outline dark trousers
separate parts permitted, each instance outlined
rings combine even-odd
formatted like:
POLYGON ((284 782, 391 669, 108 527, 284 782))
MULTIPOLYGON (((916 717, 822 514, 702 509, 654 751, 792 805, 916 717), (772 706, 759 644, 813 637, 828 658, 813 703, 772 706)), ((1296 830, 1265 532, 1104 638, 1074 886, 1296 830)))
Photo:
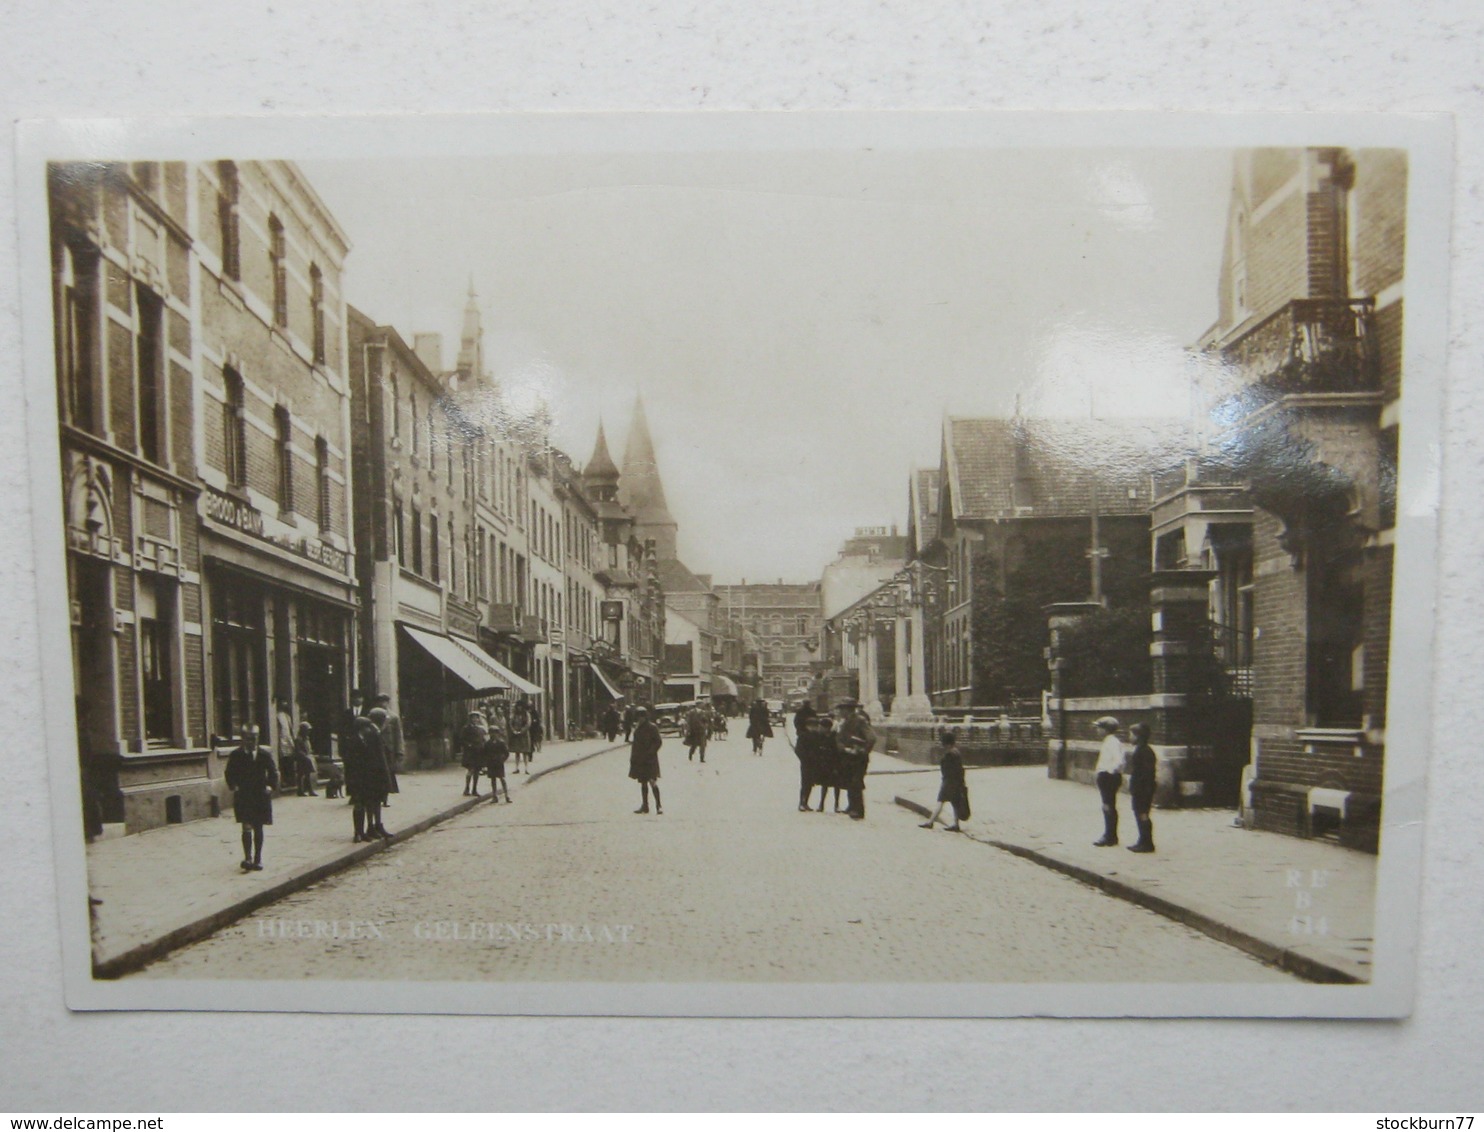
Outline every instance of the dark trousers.
POLYGON ((1122 773, 1099 772, 1096 777, 1096 783, 1101 797, 1105 826, 1104 839, 1116 843, 1118 835, 1118 818, 1116 806, 1116 798, 1122 783, 1122 773))
POLYGON ((865 762, 851 764, 848 774, 847 789, 847 811, 852 814, 864 817, 865 813, 864 790, 864 780, 867 768, 865 762))
POLYGON ((1133 813, 1139 833, 1138 844, 1142 847, 1153 847, 1151 809, 1155 790, 1151 784, 1147 787, 1134 787, 1130 790, 1133 813))

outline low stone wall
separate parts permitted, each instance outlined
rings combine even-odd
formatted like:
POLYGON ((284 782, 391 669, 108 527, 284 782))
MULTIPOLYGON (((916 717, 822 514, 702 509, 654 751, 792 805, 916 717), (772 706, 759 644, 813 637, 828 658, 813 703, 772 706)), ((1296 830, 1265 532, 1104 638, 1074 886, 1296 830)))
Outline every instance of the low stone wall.
MULTIPOLYGON (((1033 726, 1022 722, 1006 727, 997 723, 950 723, 957 736, 958 746, 966 766, 976 767, 1043 764, 1045 757, 1045 741, 1038 723, 1033 726)), ((935 750, 938 733, 946 723, 939 721, 908 721, 894 723, 888 720, 874 725, 878 738, 878 749, 914 763, 936 765, 935 750)))

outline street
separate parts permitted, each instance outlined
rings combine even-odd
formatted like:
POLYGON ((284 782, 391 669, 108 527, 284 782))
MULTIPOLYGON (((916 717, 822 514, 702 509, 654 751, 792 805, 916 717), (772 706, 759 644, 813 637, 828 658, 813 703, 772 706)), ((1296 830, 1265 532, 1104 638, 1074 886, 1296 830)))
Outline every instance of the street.
POLYGON ((890 802, 906 775, 878 775, 868 779, 868 820, 797 811, 797 762, 781 733, 755 758, 736 726, 730 739, 712 743, 706 764, 687 763, 684 746, 667 735, 661 755, 664 814, 635 815, 639 788, 627 778, 627 749, 598 756, 517 791, 514 804, 483 805, 166 958, 134 977, 375 978, 450 980, 1057 982, 1105 981, 1284 982, 1290 977, 1203 935, 1018 858, 946 832, 918 829, 918 817, 890 802))

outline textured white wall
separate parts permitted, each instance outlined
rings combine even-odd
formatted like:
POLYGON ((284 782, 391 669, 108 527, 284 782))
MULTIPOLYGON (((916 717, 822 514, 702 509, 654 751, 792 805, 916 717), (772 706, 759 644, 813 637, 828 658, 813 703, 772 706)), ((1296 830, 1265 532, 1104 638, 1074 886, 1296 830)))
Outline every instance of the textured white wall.
POLYGON ((0 380, 10 411, 0 413, 0 572, 11 598, 0 610, 0 697, 8 716, 0 810, 0 1018, 5 1019, 0 1097, 14 1108, 135 1110, 325 1106, 905 1106, 1447 1109, 1477 1100, 1477 1060, 1484 1009, 1480 735, 1484 733, 1484 637, 1477 582, 1484 541, 1478 501, 1484 463, 1484 388, 1480 384, 1484 139, 1484 10, 1463 0, 1129 2, 896 0, 890 3, 654 0, 641 6, 586 0, 517 7, 475 1, 198 4, 195 0, 58 1, 9 8, 0 42, 0 103, 12 117, 656 108, 1090 108, 1349 111, 1448 110, 1457 114, 1458 155, 1438 646, 1419 992, 1416 1015, 1405 1024, 1002 1021, 979 1023, 388 1019, 349 1030, 342 1020, 309 1016, 70 1016, 61 1005, 47 791, 40 741, 24 437, 19 395, 12 147, 0 148, 0 380))

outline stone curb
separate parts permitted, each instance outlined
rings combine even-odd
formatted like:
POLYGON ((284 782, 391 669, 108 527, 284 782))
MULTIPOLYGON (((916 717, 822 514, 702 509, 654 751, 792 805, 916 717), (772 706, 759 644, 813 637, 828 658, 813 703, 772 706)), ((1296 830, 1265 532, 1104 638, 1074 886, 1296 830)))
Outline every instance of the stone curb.
MULTIPOLYGON (((1152 911, 1192 928, 1310 982, 1332 984, 1356 984, 1364 981, 1351 973, 1323 961, 1271 942, 1237 927, 1118 879, 1024 846, 970 834, 969 839, 991 846, 1078 880, 1111 895, 1152 911)), ((923 816, 932 816, 930 807, 901 796, 895 796, 896 805, 923 816)))
MULTIPOLYGON (((423 818, 400 830, 389 838, 358 846, 242 898, 209 914, 104 960, 93 960, 94 979, 117 979, 136 971, 174 951, 199 941, 259 909, 295 893, 405 841, 439 824, 488 802, 488 794, 477 798, 466 798, 454 805, 423 818)), ((526 780, 528 784, 543 777, 620 748, 620 743, 532 773, 526 780)))

